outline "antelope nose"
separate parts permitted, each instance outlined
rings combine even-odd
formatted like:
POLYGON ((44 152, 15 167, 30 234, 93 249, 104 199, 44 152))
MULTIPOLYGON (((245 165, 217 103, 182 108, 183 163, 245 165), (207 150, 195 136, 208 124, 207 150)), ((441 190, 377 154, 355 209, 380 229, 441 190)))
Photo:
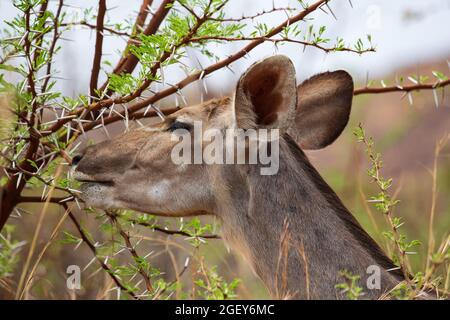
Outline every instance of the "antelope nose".
POLYGON ((73 157, 72 160, 72 166, 76 166, 81 160, 83 156, 81 155, 77 155, 73 157))

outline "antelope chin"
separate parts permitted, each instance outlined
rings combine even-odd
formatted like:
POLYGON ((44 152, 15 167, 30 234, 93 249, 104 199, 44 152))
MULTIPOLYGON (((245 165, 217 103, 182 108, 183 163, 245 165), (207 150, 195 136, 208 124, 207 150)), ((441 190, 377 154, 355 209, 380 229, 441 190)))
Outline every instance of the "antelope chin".
POLYGON ((113 199, 112 194, 112 190, 113 182, 106 182, 86 181, 81 184, 80 189, 81 192, 80 197, 86 204, 86 205, 102 209, 108 209, 112 207, 113 199))
POLYGON ((81 192, 80 197, 86 204, 88 206, 96 207, 102 209, 107 209, 111 207, 113 196, 112 198, 114 182, 109 180, 96 180, 95 178, 78 171, 74 170, 72 173, 73 178, 80 182, 81 182, 80 190, 81 192))

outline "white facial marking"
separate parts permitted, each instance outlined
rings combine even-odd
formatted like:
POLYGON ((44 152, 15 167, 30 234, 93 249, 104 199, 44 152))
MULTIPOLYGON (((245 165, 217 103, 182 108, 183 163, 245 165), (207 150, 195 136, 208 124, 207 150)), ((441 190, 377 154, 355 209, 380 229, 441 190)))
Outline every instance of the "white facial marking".
POLYGON ((146 127, 142 128, 143 131, 148 132, 153 132, 162 131, 158 128, 152 127, 146 127))
POLYGON ((179 173, 185 172, 188 167, 188 165, 184 163, 180 164, 176 166, 176 171, 179 173))
POLYGON ((192 124, 192 122, 191 118, 187 117, 189 116, 183 115, 179 115, 181 116, 178 116, 175 120, 180 122, 192 124))
POLYGON ((164 200, 164 199, 168 198, 170 187, 170 183, 169 181, 165 179, 150 186, 148 193, 149 197, 152 199, 164 200))

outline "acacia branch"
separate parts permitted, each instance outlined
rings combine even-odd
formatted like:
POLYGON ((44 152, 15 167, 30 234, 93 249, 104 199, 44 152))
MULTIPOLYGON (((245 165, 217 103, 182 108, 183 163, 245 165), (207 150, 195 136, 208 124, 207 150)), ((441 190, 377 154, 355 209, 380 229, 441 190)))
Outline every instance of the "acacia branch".
POLYGON ((166 229, 150 223, 129 218, 124 219, 133 224, 143 226, 162 233, 169 235, 179 235, 187 237, 196 237, 208 239, 218 239, 222 238, 218 235, 214 234, 209 234, 194 236, 184 231, 180 230, 174 230, 166 229))
POLYGON ((412 91, 421 90, 432 90, 450 85, 450 79, 443 81, 439 81, 435 83, 424 84, 420 83, 411 85, 401 86, 401 85, 382 87, 366 87, 357 89, 354 91, 354 95, 369 94, 374 94, 394 92, 405 92, 407 93, 412 91))
POLYGON ((167 290, 169 288, 177 282, 181 278, 188 268, 189 266, 190 258, 192 257, 188 257, 186 260, 184 265, 181 271, 176 275, 174 280, 173 280, 167 285, 156 293, 152 299, 153 300, 158 300, 167 290))
MULTIPOLYGON (((63 0, 59 0, 57 11, 53 20, 53 29, 54 27, 52 41, 48 52, 49 56, 49 60, 47 64, 46 73, 46 77, 42 86, 42 90, 43 92, 47 91, 47 87, 49 82, 51 78, 50 76, 52 68, 52 63, 57 41, 59 38, 59 19, 61 15, 63 6, 63 0)), ((41 116, 42 118, 42 113, 41 116)))
POLYGON ((296 10, 295 9, 290 7, 281 7, 277 8, 275 7, 269 10, 264 10, 260 12, 253 15, 243 16, 239 18, 211 18, 211 20, 221 22, 241 22, 244 20, 253 20, 255 19, 263 16, 269 14, 279 11, 287 12, 292 11, 296 10))
POLYGON ((143 1, 136 19, 133 29, 133 33, 134 35, 140 33, 142 30, 148 15, 150 6, 152 5, 153 1, 154 0, 143 0, 143 1))
POLYGON ((143 268, 142 263, 143 258, 139 256, 136 250, 131 242, 130 237, 123 229, 117 219, 115 214, 105 210, 105 212, 111 220, 114 225, 122 238, 124 239, 126 247, 132 256, 136 264, 139 273, 142 277, 146 285, 146 288, 149 293, 153 293, 154 289, 151 283, 150 277, 145 269, 143 268))
POLYGON ((113 270, 98 256, 96 247, 90 240, 89 238, 78 221, 75 216, 66 204, 62 204, 64 208, 68 213, 69 218, 70 218, 78 231, 82 239, 87 245, 100 265, 104 269, 114 282, 118 288, 127 293, 135 299, 139 299, 134 292, 122 284, 121 280, 115 275, 113 270))
MULTIPOLYGON (((150 35, 155 34, 158 29, 163 21, 165 19, 171 8, 171 6, 175 0, 163 0, 163 1, 153 16, 147 27, 143 30, 142 34, 146 35, 150 35)), ((113 74, 129 73, 133 72, 139 61, 138 58, 131 53, 128 53, 125 57, 120 60, 118 64, 114 69, 113 74)), ((147 9, 150 4, 148 1, 144 1, 140 12, 147 9)), ((142 14, 138 17, 139 21, 142 21, 142 14)), ((106 88, 107 82, 102 87, 103 91, 106 88)), ((127 48, 130 46, 127 44, 127 48)))
MULTIPOLYGON (((87 27, 91 29, 97 29, 97 25, 96 24, 92 24, 86 21, 82 20, 83 21, 76 21, 64 23, 59 24, 63 27, 78 26, 83 26, 87 27)), ((132 37, 132 34, 128 33, 128 32, 116 30, 110 27, 103 25, 103 30, 117 36, 132 37)))
MULTIPOLYGON (((155 34, 168 13, 172 5, 175 0, 163 0, 159 8, 155 13, 149 24, 141 34, 148 35, 155 34)), ((120 59, 118 64, 113 70, 112 74, 132 73, 139 61, 137 57, 128 51, 131 44, 135 44, 134 37, 128 40, 124 53, 127 55, 120 59)), ((148 9, 152 2, 153 1, 144 0, 135 23, 135 32, 142 28, 145 22, 145 20, 148 14, 148 9)), ((98 91, 104 92, 108 84, 108 79, 101 87, 98 91)), ((97 110, 90 110, 90 113, 85 115, 96 117, 97 115, 97 110)), ((106 95, 111 95, 114 91, 110 89, 106 92, 106 95)), ((130 101, 138 96, 133 95, 129 97, 130 101)))
MULTIPOLYGON (((188 44, 191 38, 195 36, 200 27, 210 18, 213 13, 209 12, 209 8, 206 8, 203 16, 199 18, 187 35, 185 36, 169 50, 165 51, 158 60, 153 65, 150 70, 146 80, 142 84, 142 85, 131 94, 127 96, 107 99, 96 102, 91 104, 85 108, 83 107, 77 108, 76 111, 72 112, 64 119, 60 119, 50 128, 46 132, 42 132, 43 136, 49 135, 54 132, 73 119, 73 117, 77 117, 88 114, 87 109, 91 112, 96 112, 102 108, 109 107, 114 104, 122 104, 130 102, 141 96, 144 91, 149 87, 158 71, 162 66, 163 62, 170 58, 177 49, 188 44)), ((83 131, 87 131, 93 128, 100 123, 117 121, 116 117, 109 120, 112 116, 105 118, 101 117, 100 119, 94 120, 89 122, 83 126, 83 131)), ((123 110, 123 114, 127 113, 127 110, 123 110)))
MULTIPOLYGON (((143 28, 149 12, 149 8, 152 4, 154 0, 143 0, 137 17, 134 25, 133 32, 125 48, 124 53, 128 54, 126 56, 120 59, 117 65, 113 70, 113 74, 119 74, 124 66, 124 65, 128 60, 131 55, 127 52, 129 47, 133 43, 132 39, 136 38, 136 36, 145 31, 142 30, 143 28)), ((101 92, 106 88, 107 82, 106 82, 101 86, 101 92)))
MULTIPOLYGON (((264 38, 270 38, 283 31, 286 26, 291 25, 302 20, 308 15, 316 10, 320 7, 328 2, 330 0, 319 0, 302 11, 298 14, 289 18, 279 25, 271 30, 265 37, 258 39, 252 41, 243 48, 234 54, 202 70, 195 72, 176 84, 172 86, 160 91, 152 96, 130 105, 127 109, 116 114, 90 122, 83 126, 84 130, 87 131, 103 123, 110 123, 119 121, 125 117, 125 115, 132 115, 133 113, 177 92, 183 88, 205 76, 230 65, 232 63, 243 57, 259 45, 265 42, 264 38)), ((96 109, 104 105, 108 106, 114 103, 124 103, 119 101, 102 101, 98 104, 92 107, 96 109)))
POLYGON ((325 47, 315 42, 311 42, 300 40, 292 39, 284 37, 283 38, 275 39, 267 37, 232 37, 210 36, 201 36, 203 37, 193 38, 190 41, 191 44, 196 42, 201 43, 210 40, 224 41, 228 42, 245 41, 264 40, 262 41, 277 43, 287 42, 291 43, 300 44, 306 46, 311 46, 321 50, 327 53, 340 51, 347 52, 351 52, 361 54, 369 52, 375 52, 375 48, 370 48, 361 50, 351 49, 352 48, 333 46, 335 47, 325 47))
MULTIPOLYGON (((365 94, 378 94, 394 92, 408 92, 424 90, 434 90, 439 88, 443 88, 450 85, 450 80, 446 80, 435 83, 429 84, 421 84, 402 86, 375 87, 367 87, 359 88, 354 90, 354 96, 365 94)), ((157 116, 157 113, 153 110, 147 110, 143 111, 134 112, 131 116, 130 114, 130 119, 133 120, 144 118, 149 118, 157 116)), ((172 107, 170 108, 166 108, 160 111, 166 116, 172 114, 180 109, 177 107, 172 107)), ((115 117, 107 117, 103 119, 103 124, 106 125, 114 122, 118 120, 118 118, 114 116, 115 117)), ((85 128, 87 130, 91 129, 95 126, 86 123, 85 128)))
MULTIPOLYGON (((181 230, 173 230, 164 228, 157 225, 135 219, 129 218, 125 218, 125 222, 126 221, 132 224, 142 226, 158 232, 163 233, 167 235, 178 235, 192 238, 193 237, 197 237, 207 239, 222 239, 219 235, 215 234, 211 234, 193 235, 181 230)), ((47 201, 56 204, 61 205, 66 202, 72 201, 75 199, 75 195, 71 194, 70 196, 66 197, 50 197, 48 200, 39 196, 22 196, 18 199, 20 203, 43 203, 47 201)), ((111 218, 113 217, 117 220, 118 215, 108 212, 108 216, 111 218)), ((61 191, 64 191, 69 192, 65 189, 61 191)))
MULTIPOLYGON (((39 56, 41 51, 41 47, 43 39, 43 37, 40 37, 36 42, 36 46, 35 44, 36 49, 34 52, 33 57, 33 61, 36 62, 39 56)), ((47 10, 48 6, 48 0, 46 0, 42 2, 38 12, 37 14, 37 18, 41 20, 44 14, 47 10)))
MULTIPOLYGON (((4 56, 0 58, 0 64, 4 64, 10 59, 16 56, 20 51, 20 44, 16 46, 8 52, 6 52, 4 56)), ((32 36, 32 42, 36 42, 41 40, 51 29, 47 29, 49 30, 41 32, 35 34, 33 38, 32 36)))
POLYGON ((45 203, 46 201, 52 203, 62 205, 63 202, 69 201, 74 199, 74 197, 73 196, 65 197, 51 197, 48 199, 37 196, 21 196, 18 200, 19 203, 45 203))
POLYGON ((96 96, 97 96, 96 91, 97 87, 102 55, 103 42, 104 19, 106 11, 106 0, 99 0, 99 7, 97 16, 96 33, 96 40, 94 56, 92 69, 90 83, 90 93, 91 99, 96 96))
MULTIPOLYGON (((25 12, 25 25, 24 46, 25 57, 28 67, 28 71, 26 77, 28 87, 27 90, 31 97, 31 113, 29 119, 24 119, 28 126, 29 134, 29 141, 26 153, 24 158, 18 166, 23 168, 26 171, 33 172, 35 169, 32 164, 36 156, 39 146, 39 134, 35 128, 36 110, 38 106, 38 98, 35 83, 35 75, 34 64, 31 59, 32 39, 30 39, 31 31, 31 8, 27 8, 25 12)), ((2 230, 13 209, 17 204, 21 193, 26 184, 26 175, 25 177, 20 174, 12 174, 7 183, 2 189, 0 202, 0 231, 2 230)), ((18 168, 14 169, 14 173, 19 173, 18 168)))
MULTIPOLYGON (((424 90, 434 90, 439 88, 443 88, 450 85, 450 80, 446 80, 431 84, 422 84, 402 86, 376 87, 366 87, 355 89, 354 94, 355 96, 365 94, 378 94, 394 92, 408 92, 424 90)), ((84 130, 91 130, 101 123, 105 125, 115 122, 124 118, 124 116, 113 115, 105 118, 100 121, 98 120, 93 123, 88 123, 84 126, 84 130)), ((132 112, 129 116, 129 120, 135 120, 143 118, 149 118, 158 116, 157 112, 153 110, 146 110, 144 111, 140 111, 132 112)), ((169 115, 179 110, 179 107, 172 107, 161 110, 162 114, 169 115)), ((164 92, 155 94, 165 97, 168 89, 167 88, 164 92)), ((155 102, 163 98, 158 97, 154 98, 155 102)), ((181 88, 183 87, 178 84, 172 87, 177 87, 181 88)), ((141 108, 145 107, 144 104, 141 108)))

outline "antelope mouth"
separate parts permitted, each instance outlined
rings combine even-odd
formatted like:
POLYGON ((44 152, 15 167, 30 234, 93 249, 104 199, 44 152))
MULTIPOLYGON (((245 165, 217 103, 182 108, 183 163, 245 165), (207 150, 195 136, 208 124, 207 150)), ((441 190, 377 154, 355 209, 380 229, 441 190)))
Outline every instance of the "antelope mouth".
POLYGON ((88 175, 78 171, 74 171, 73 174, 73 178, 84 185, 95 185, 93 184, 108 186, 113 186, 114 184, 115 183, 111 180, 101 179, 96 179, 88 175))
POLYGON ((92 180, 80 179, 76 179, 76 180, 84 185, 85 184, 98 184, 108 186, 113 186, 114 184, 114 182, 110 180, 92 180))
POLYGON ((106 180, 94 179, 85 175, 79 175, 74 177, 76 181, 80 182, 80 188, 79 186, 80 195, 80 199, 84 201, 88 206, 96 207, 100 209, 106 209, 110 206, 113 201, 113 192, 115 184, 112 180, 106 180))

